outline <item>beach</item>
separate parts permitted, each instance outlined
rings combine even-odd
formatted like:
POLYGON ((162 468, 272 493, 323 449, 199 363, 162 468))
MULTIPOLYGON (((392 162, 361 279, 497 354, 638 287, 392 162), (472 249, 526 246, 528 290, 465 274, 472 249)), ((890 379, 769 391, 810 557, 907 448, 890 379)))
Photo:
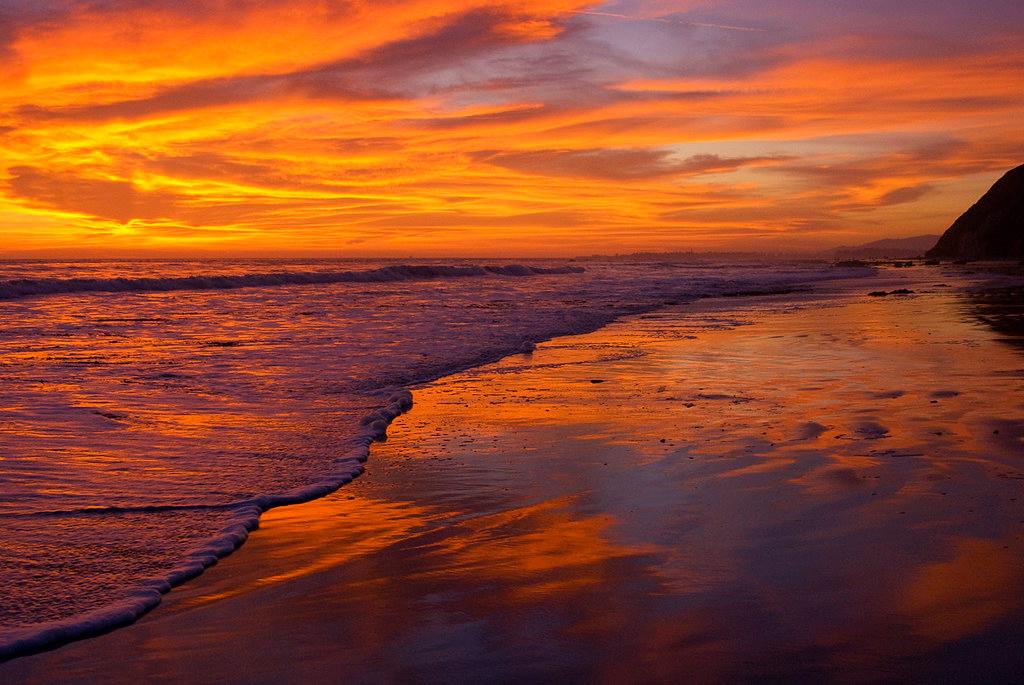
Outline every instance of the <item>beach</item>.
POLYGON ((622 317, 709 297, 794 291, 870 273, 866 267, 835 267, 825 263, 658 263, 587 260, 587 264, 550 260, 541 264, 397 262, 365 260, 222 260, 0 262, 0 317, 12 323, 0 330, 2 362, 0 421, 0 583, 11 589, 0 595, 0 662, 128 625, 160 603, 162 594, 194 577, 242 544, 265 510, 323 497, 361 474, 371 444, 384 436, 390 422, 411 407, 410 387, 534 349, 536 344, 556 337, 593 331, 622 317))
POLYGON ((1023 674, 1024 602, 1024 362, 1017 328, 1019 298, 978 295, 986 276, 955 269, 916 266, 774 295, 705 298, 628 316, 591 332, 554 338, 529 351, 413 386, 414 407, 390 425, 387 442, 374 444, 364 474, 329 497, 268 511, 243 548, 164 597, 162 605, 128 628, 0 665, 0 680, 19 683, 177 681, 201 682, 604 681, 660 682, 969 680, 1012 681, 1023 674))
POLYGON ((1024 0, 863 2, 727 0, 390 0, 383 2, 136 0, 0 0, 0 577, 0 685, 424 683, 756 683, 1024 683, 1024 0))

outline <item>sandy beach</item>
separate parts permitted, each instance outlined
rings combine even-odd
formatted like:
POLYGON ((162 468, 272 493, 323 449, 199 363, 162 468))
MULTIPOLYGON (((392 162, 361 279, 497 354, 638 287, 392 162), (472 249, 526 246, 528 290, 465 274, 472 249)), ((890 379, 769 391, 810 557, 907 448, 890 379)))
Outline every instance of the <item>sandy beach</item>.
POLYGON ((792 0, 390 0, 386 2, 142 0, 0 0, 0 631, 0 685, 292 685, 348 683, 723 683, 1024 683, 1024 0, 871 2, 792 0))
POLYGON ((788 295, 710 299, 625 319, 590 334, 553 339, 536 350, 414 388, 415 408, 391 425, 388 442, 374 446, 365 475, 325 499, 270 511, 242 549, 164 598, 163 604, 132 627, 0 666, 3 682, 232 682, 573 681, 726 682, 747 681, 1014 680, 1024 673, 1024 489, 1024 355, 1006 314, 1014 299, 971 296, 977 276, 920 266, 788 295), (868 292, 903 290, 910 294, 871 297, 868 292))

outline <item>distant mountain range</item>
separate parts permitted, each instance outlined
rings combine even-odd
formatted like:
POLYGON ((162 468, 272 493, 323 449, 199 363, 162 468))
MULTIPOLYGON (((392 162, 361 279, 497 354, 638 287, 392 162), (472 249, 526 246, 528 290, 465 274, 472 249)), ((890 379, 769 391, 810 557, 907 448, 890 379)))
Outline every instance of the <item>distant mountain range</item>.
POLYGON ((697 263, 727 261, 751 261, 755 262, 788 260, 830 261, 874 259, 909 259, 922 257, 941 238, 937 233, 907 237, 883 239, 858 245, 809 250, 721 251, 638 252, 630 254, 608 255, 597 255, 579 258, 624 261, 697 263))
POLYGON ((647 261, 698 261, 720 259, 752 259, 756 260, 786 258, 849 260, 882 259, 910 259, 925 256, 931 259, 962 260, 1024 260, 1024 164, 1008 172, 1001 178, 941 236, 930 234, 878 240, 854 246, 842 246, 818 252, 689 252, 637 253, 630 255, 620 255, 609 258, 647 261))
POLYGON ((938 242, 927 254, 929 258, 964 260, 1015 260, 1024 259, 1024 164, 1006 173, 982 198, 955 221, 938 242))
POLYGON ((856 259, 905 259, 919 257, 935 246, 941 236, 932 234, 921 235, 901 238, 884 239, 854 246, 840 246, 830 251, 829 256, 839 260, 856 259))

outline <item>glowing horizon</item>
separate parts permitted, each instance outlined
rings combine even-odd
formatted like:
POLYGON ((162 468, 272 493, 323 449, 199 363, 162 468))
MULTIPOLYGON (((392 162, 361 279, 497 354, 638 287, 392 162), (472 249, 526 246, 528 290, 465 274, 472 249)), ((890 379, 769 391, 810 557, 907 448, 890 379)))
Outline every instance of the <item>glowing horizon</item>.
POLYGON ((113 3, 11 0, 0 5, 0 63, 6 75, 0 94, 0 224, 6 237, 0 255, 164 253, 394 255, 565 255, 652 250, 809 248, 942 231, 1002 173, 1024 161, 1024 5, 994 0, 982 8, 955 0, 832 3, 674 0, 578 1, 393 0, 387 3, 126 1, 113 3))

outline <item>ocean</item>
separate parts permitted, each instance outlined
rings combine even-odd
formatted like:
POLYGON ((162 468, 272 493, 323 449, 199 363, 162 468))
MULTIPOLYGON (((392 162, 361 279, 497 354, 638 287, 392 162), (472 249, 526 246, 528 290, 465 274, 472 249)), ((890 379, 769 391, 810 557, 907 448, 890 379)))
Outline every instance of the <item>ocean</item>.
POLYGON ((388 423, 413 405, 416 384, 515 354, 529 354, 536 343, 555 336, 593 331, 621 316, 708 297, 814 288, 814 283, 866 273, 819 263, 759 264, 683 263, 591 259, 574 261, 528 260, 517 263, 476 261, 270 260, 0 261, 0 565, 0 659, 42 649, 128 623, 157 604, 169 588, 197 574, 242 543, 267 508, 322 497, 359 475, 374 440, 385 440, 388 423))

